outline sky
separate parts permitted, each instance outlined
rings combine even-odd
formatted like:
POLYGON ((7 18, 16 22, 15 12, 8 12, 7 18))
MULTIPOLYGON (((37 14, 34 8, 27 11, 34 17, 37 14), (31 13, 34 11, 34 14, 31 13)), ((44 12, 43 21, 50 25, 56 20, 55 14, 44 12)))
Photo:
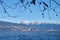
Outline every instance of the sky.
MULTIPOLYGON (((41 15, 42 13, 40 10, 42 10, 43 9, 42 4, 39 10, 39 6, 37 2, 39 2, 39 0, 38 1, 36 0, 36 5, 33 5, 33 3, 30 8, 32 10, 32 13, 29 11, 29 9, 25 9, 25 11, 24 12, 22 12, 24 9, 23 7, 20 7, 19 6, 15 8, 15 5, 12 6, 12 8, 15 8, 15 9, 7 8, 7 10, 10 15, 14 16, 17 15, 17 17, 16 18, 13 18, 13 17, 8 17, 8 15, 6 13, 4 13, 4 11, 3 11, 2 6, 0 5, 0 21, 7 21, 8 22, 20 23, 21 21, 29 21, 29 22, 50 22, 50 23, 60 23, 60 13, 57 13, 58 14, 58 16, 55 16, 56 14, 51 8, 48 15, 48 11, 49 9, 48 9, 44 12, 44 18, 42 18, 43 16, 41 15), (51 19, 49 19, 49 14, 50 14, 51 19), (3 16, 6 16, 6 17, 3 17, 3 16)), ((1 0, 6 3, 9 6, 17 2, 19 2, 17 0, 1 0)), ((60 10, 60 6, 57 5, 56 3, 54 3, 53 1, 51 1, 51 6, 52 8, 56 7, 56 10, 57 12, 60 12, 59 10, 60 10), (56 6, 57 6, 57 7, 56 6)), ((41 0, 47 3, 49 7, 49 0, 41 0)), ((60 0, 58 0, 57 2, 60 3, 60 0)), ((30 1, 30 0, 29 0, 30 1)), ((21 5, 21 4, 20 4, 21 5)), ((28 8, 28 7, 27 7, 28 8)))

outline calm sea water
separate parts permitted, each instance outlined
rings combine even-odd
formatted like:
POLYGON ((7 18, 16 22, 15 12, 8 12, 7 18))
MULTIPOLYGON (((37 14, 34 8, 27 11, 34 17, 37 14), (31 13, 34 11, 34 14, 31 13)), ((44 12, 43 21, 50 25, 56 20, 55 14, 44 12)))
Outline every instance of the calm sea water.
POLYGON ((54 31, 50 32, 45 31, 35 32, 20 32, 19 31, 17 32, 18 31, 14 32, 9 31, 11 32, 7 32, 3 31, 5 32, 0 32, 0 40, 60 40, 60 31, 58 31, 52 32, 54 31))

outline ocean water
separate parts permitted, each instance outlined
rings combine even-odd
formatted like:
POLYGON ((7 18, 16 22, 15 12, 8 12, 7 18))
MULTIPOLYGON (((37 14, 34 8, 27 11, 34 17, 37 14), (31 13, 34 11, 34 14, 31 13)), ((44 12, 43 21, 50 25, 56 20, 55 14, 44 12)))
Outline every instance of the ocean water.
POLYGON ((37 31, 30 32, 26 32, 14 31, 16 32, 12 31, 0 31, 0 40, 60 40, 60 31, 49 31, 51 32, 46 31, 42 31, 36 32, 37 31))

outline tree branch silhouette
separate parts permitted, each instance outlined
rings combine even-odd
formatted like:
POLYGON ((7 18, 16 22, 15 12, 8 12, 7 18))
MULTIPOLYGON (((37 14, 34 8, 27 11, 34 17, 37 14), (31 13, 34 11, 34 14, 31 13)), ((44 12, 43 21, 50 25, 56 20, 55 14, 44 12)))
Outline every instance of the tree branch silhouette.
MULTIPOLYGON (((49 0, 49 4, 48 4, 45 2, 41 0, 39 1, 41 2, 37 2, 37 0, 30 0, 32 1, 26 0, 16 0, 19 1, 15 3, 8 6, 4 1, 0 0, 0 4, 2 7, 4 11, 4 13, 5 13, 10 17, 15 17, 15 18, 19 16, 14 15, 16 16, 11 16, 7 10, 7 9, 12 8, 10 9, 14 9, 19 6, 21 9, 22 7, 25 8, 21 10, 24 10, 22 12, 26 11, 28 9, 30 12, 31 14, 33 12, 30 7, 31 7, 32 3, 33 5, 37 5, 36 3, 40 4, 38 5, 40 6, 38 6, 40 11, 42 14, 41 14, 43 17, 44 19, 44 13, 47 9, 48 11, 48 15, 49 15, 51 14, 49 13, 51 9, 52 10, 56 13, 56 16, 58 16, 58 13, 60 13, 60 12, 58 12, 56 12, 56 8, 57 6, 54 8, 52 8, 52 4, 50 3, 54 2, 59 6, 60 6, 60 2, 59 4, 56 0, 49 0), (43 9, 41 11, 40 7, 41 9, 40 5, 42 5, 43 7, 43 9), (13 6, 15 7, 12 7, 13 6)), ((49 20, 50 19, 52 18, 49 16, 49 20)))

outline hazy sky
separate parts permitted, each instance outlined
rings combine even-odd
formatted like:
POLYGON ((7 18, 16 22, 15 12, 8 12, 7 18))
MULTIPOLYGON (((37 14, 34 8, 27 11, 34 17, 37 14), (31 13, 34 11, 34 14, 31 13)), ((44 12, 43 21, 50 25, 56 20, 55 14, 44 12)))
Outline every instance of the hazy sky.
MULTIPOLYGON (((52 10, 49 11, 51 19, 49 21, 49 19, 48 15, 49 17, 48 13, 48 9, 43 13, 45 13, 44 16, 45 18, 43 20, 41 13, 39 9, 39 6, 37 2, 36 5, 31 5, 30 10, 31 8, 32 12, 31 14, 30 11, 28 9, 23 12, 21 12, 24 8, 22 6, 22 8, 18 6, 16 9, 12 9, 10 8, 6 10, 8 11, 10 15, 15 16, 13 15, 17 15, 20 16, 15 18, 11 17, 8 17, 9 16, 5 13, 4 12, 0 4, 0 21, 6 21, 11 22, 18 23, 22 21, 27 20, 31 22, 36 22, 34 21, 38 22, 36 21, 43 22, 51 22, 60 23, 60 13, 58 13, 58 16, 55 16, 56 13, 52 10), (7 17, 3 17, 3 16, 7 16, 7 17)), ((8 6, 17 2, 19 1, 16 0, 5 0, 4 1, 8 6)), ((57 12, 60 12, 59 9, 60 11, 60 6, 57 5, 56 3, 52 2, 52 8, 56 7, 56 4, 58 7, 56 9, 57 12)), ((49 6, 49 0, 48 1, 46 0, 41 0, 43 1, 47 3, 48 3, 49 6)), ((55 0, 59 3, 60 3, 60 0, 55 0)), ((11 6, 14 7, 16 6, 11 6)), ((42 10, 42 5, 41 8, 42 10)), ((40 0, 38 0, 38 1, 39 1, 40 0)), ((3 0, 2 0, 2 1, 3 1, 3 0)))

